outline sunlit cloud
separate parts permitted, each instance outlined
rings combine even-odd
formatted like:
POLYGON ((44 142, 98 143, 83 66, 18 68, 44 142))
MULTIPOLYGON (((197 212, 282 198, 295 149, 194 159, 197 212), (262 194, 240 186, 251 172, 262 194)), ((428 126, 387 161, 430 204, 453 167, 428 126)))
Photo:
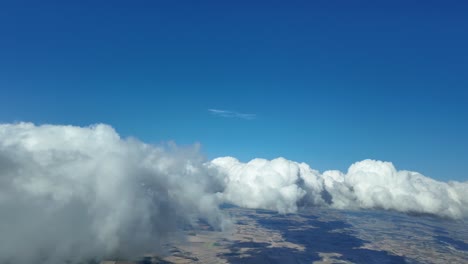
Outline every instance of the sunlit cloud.
POLYGON ((22 264, 37 263, 58 264, 67 263, 72 264, 85 263, 89 260, 118 257, 132 257, 151 251, 158 252, 158 247, 170 238, 178 237, 175 233, 180 225, 186 226, 200 218, 206 219, 212 226, 221 228, 222 216, 218 210, 218 199, 215 192, 221 188, 214 171, 205 167, 203 157, 198 151, 198 146, 179 148, 175 146, 157 146, 146 144, 136 139, 122 139, 112 127, 102 124, 86 127, 47 125, 37 126, 30 123, 0 124, 0 263, 13 263, 22 264))
MULTIPOLYGON (((374 160, 364 160, 352 164, 346 172, 334 171, 319 172, 306 164, 279 158, 271 160, 257 158, 245 163, 231 157, 220 157, 208 162, 196 146, 185 148, 174 146, 154 146, 135 139, 123 139, 112 127, 102 124, 86 127, 51 125, 36 126, 30 123, 0 124, 0 226, 0 233, 5 243, 0 243, 0 263, 15 263, 20 264, 39 263, 58 264, 65 263, 76 264, 112 256, 133 256, 154 250, 172 238, 180 226, 187 226, 201 218, 217 229, 223 229, 230 221, 219 208, 220 204, 227 203, 249 208, 263 208, 285 213, 293 213, 304 207, 322 207, 340 209, 380 209, 419 214, 427 214, 454 219, 467 219, 468 213, 468 182, 440 182, 415 172, 396 169, 392 163, 374 160)), ((252 116, 228 111, 209 109, 212 113, 223 117, 252 118, 252 116)))

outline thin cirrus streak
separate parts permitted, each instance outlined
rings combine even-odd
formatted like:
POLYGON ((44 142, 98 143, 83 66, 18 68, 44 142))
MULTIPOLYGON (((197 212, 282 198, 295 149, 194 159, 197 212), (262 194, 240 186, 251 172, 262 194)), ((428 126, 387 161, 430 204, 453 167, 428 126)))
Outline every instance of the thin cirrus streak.
POLYGON ((242 113, 234 111, 225 110, 215 109, 208 109, 208 111, 212 114, 216 116, 230 118, 236 118, 248 120, 252 120, 256 118, 257 117, 256 114, 252 114, 242 113))
POLYGON ((99 124, 88 127, 49 125, 36 126, 30 123, 0 124, 0 263, 46 263, 51 264, 68 263, 75 264, 111 256, 133 256, 147 252, 173 238, 179 227, 189 225, 201 217, 216 228, 221 229, 229 226, 230 221, 219 208, 220 203, 230 203, 243 207, 275 210, 281 213, 295 213, 300 207, 319 206, 340 209, 380 209, 411 213, 420 213, 465 221, 468 216, 468 182, 440 182, 415 172, 398 170, 389 162, 366 160, 354 163, 347 172, 327 171, 321 173, 305 164, 279 158, 273 160, 257 159, 244 163, 232 157, 221 157, 207 162, 196 146, 189 148, 179 148, 175 146, 155 146, 133 139, 122 139, 111 126, 99 124))

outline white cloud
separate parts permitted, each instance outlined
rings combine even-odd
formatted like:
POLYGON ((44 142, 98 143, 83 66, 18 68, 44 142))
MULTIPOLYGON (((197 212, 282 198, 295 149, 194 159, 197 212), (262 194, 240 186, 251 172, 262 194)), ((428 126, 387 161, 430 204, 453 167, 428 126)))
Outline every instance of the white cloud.
MULTIPOLYGON (((322 184, 318 176, 318 172, 310 169, 308 165, 304 163, 301 164, 280 158, 270 161, 263 159, 255 159, 247 163, 241 163, 237 159, 230 157, 222 157, 212 161, 211 166, 219 169, 222 174, 226 175, 225 178, 226 187, 223 193, 223 197, 226 201, 243 207, 254 208, 261 208, 279 211, 282 213, 291 213, 297 211, 297 203, 308 193, 319 192, 322 188, 322 184)), ((320 202, 320 198, 318 198, 317 202, 320 202)))
POLYGON ((250 114, 242 113, 234 111, 223 110, 217 109, 208 109, 209 112, 214 115, 222 117, 231 118, 238 118, 242 119, 251 120, 256 118, 256 115, 254 114, 250 114))
POLYGON ((220 184, 212 171, 203 165, 204 160, 195 148, 180 149, 176 147, 165 148, 148 145, 133 139, 122 139, 110 126, 98 125, 89 127, 55 126, 48 125, 38 126, 27 123, 0 126, 0 263, 63 263, 67 260, 74 264, 89 259, 119 255, 129 256, 158 250, 159 245, 169 236, 173 238, 178 224, 187 224, 200 217, 205 218, 215 226, 222 227, 222 217, 218 210, 218 199, 213 190, 219 190, 220 184))
POLYGON ((0 124, 0 263, 78 263, 85 260, 120 255, 131 256, 154 251, 178 230, 179 225, 189 224, 199 218, 203 218, 220 229, 227 223, 217 206, 224 201, 244 207, 272 209, 282 213, 296 212, 301 206, 322 206, 340 209, 373 208, 404 212, 429 214, 456 219, 468 218, 468 182, 439 182, 415 172, 397 170, 392 163, 372 160, 366 160, 352 164, 347 172, 329 171, 321 173, 305 164, 280 158, 272 160, 256 159, 245 164, 230 156, 207 161, 198 153, 198 147, 180 148, 174 145, 164 146, 149 145, 134 139, 123 139, 108 125, 81 127, 46 125, 38 126, 28 123, 0 124))
POLYGON ((299 163, 280 158, 272 160, 255 159, 247 163, 243 163, 231 157, 216 158, 210 164, 224 174, 226 187, 222 197, 227 201, 245 207, 270 209, 285 213, 296 212, 299 205, 328 206, 339 209, 378 209, 393 210, 408 213, 417 213, 437 215, 443 217, 459 219, 468 217, 468 182, 451 182, 447 183, 434 180, 415 172, 396 170, 392 163, 372 160, 366 160, 353 164, 346 174, 338 171, 327 171, 321 174, 304 163, 299 163))

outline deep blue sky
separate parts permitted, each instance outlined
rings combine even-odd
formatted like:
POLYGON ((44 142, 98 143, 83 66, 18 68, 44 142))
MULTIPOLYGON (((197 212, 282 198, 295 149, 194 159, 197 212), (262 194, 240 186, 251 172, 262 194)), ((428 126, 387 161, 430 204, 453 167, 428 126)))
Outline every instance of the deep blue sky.
POLYGON ((314 169, 346 169, 353 162, 367 158, 392 161, 400 169, 414 170, 438 179, 468 180, 468 1, 163 1, 78 1, 72 4, 67 1, 2 1, 0 7, 0 122, 28 121, 42 123, 86 125, 101 122, 112 125, 122 136, 134 136, 144 141, 156 143, 172 139, 182 145, 200 141, 208 158, 230 155, 245 161, 255 157, 274 158, 279 156, 309 163, 314 169), (253 120, 215 116, 208 109, 228 110, 257 115, 253 120))

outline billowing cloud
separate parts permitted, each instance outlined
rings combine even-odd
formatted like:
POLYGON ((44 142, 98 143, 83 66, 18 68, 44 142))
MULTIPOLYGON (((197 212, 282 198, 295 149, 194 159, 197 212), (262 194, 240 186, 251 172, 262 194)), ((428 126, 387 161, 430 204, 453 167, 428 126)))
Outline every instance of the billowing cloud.
POLYGON ((333 171, 318 172, 308 165, 280 158, 272 160, 258 159, 245 163, 231 157, 222 157, 207 162, 199 152, 197 145, 187 148, 180 148, 174 145, 160 146, 149 145, 135 139, 123 139, 108 125, 98 125, 83 127, 47 125, 37 126, 30 123, 0 124, 0 263, 42 263, 55 264, 67 262, 73 264, 93 259, 114 256, 132 256, 155 251, 170 237, 174 238, 179 227, 189 225, 201 217, 221 230, 227 222, 219 210, 219 204, 225 202, 248 208, 263 208, 285 213, 294 213, 302 207, 319 206, 341 209, 383 209, 410 213, 429 214, 456 219, 468 218, 468 182, 440 182, 411 171, 399 171, 389 162, 366 160, 351 165, 347 172, 333 171))
POLYGON ((204 159, 198 152, 197 147, 181 149, 174 146, 158 147, 145 144, 134 139, 122 139, 110 126, 98 125, 89 127, 55 126, 48 125, 38 126, 28 123, 0 125, 0 263, 50 263, 81 263, 85 260, 113 256, 129 256, 156 251, 168 236, 173 237, 178 225, 187 225, 199 218, 206 218, 213 226, 222 227, 222 217, 218 210, 218 200, 214 192, 220 189, 220 184, 212 171, 203 165, 204 159))
POLYGON ((468 217, 468 182, 440 182, 424 176, 416 172, 396 170, 392 163, 372 160, 365 160, 351 165, 346 174, 339 171, 326 171, 322 174, 312 169, 306 163, 299 163, 280 158, 272 160, 255 159, 247 163, 243 163, 232 157, 215 158, 210 164, 225 175, 225 190, 222 197, 227 201, 243 207, 271 209, 284 213, 296 212, 299 206, 327 206, 339 209, 378 209, 393 210, 407 213, 428 214, 457 219, 468 217))
POLYGON ((208 109, 209 112, 214 115, 222 117, 231 118, 238 118, 242 119, 251 120, 256 118, 256 115, 254 114, 250 114, 242 113, 234 111, 223 110, 217 109, 208 109))
POLYGON ((402 170, 398 172, 392 163, 372 160, 365 160, 351 165, 346 174, 342 174, 337 172, 325 172, 323 177, 329 181, 324 187, 332 195, 332 206, 339 208, 348 208, 353 207, 366 208, 374 208, 404 212, 408 213, 429 214, 458 219, 468 217, 468 196, 465 190, 468 190, 468 182, 441 182, 434 180, 416 172, 402 170))
POLYGON ((241 163, 237 159, 230 157, 216 158, 211 162, 211 166, 219 169, 221 173, 225 175, 225 189, 222 195, 225 201, 244 207, 251 208, 259 208, 275 210, 281 213, 291 213, 297 211, 298 202, 309 194, 313 194, 313 197, 308 197, 316 204, 325 204, 321 198, 320 193, 323 188, 323 183, 319 175, 318 171, 312 170, 306 163, 298 163, 281 158, 269 161, 264 159, 255 159, 247 163, 241 163))

